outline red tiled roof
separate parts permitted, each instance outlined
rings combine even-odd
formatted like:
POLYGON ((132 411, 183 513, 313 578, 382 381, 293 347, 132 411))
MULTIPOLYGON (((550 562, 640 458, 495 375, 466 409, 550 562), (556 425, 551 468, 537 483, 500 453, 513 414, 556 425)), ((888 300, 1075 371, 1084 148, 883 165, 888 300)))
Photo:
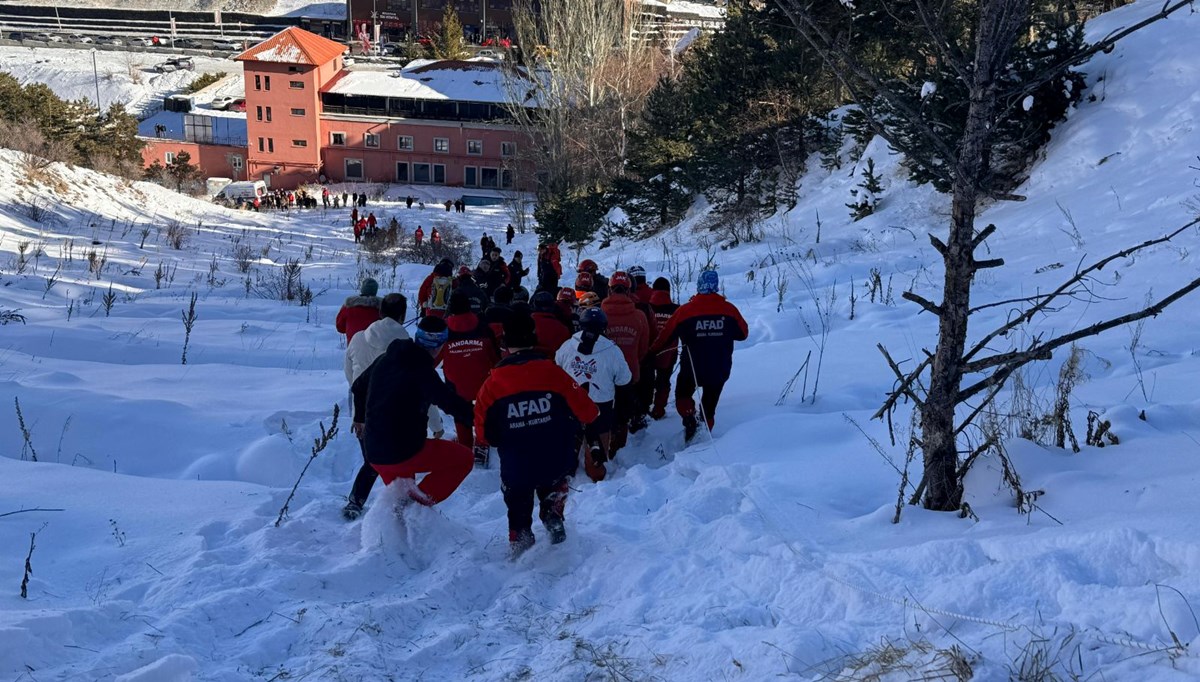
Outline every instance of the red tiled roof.
POLYGON ((234 60, 314 65, 324 64, 343 54, 348 49, 345 45, 325 38, 296 27, 289 27, 237 56, 234 60))

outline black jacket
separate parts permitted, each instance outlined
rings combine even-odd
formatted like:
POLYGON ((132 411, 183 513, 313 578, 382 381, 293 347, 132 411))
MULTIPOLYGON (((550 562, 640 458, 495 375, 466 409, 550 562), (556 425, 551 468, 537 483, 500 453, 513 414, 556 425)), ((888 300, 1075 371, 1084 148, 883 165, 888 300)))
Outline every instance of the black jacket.
POLYGON ((469 422, 472 418, 472 405, 457 395, 453 387, 444 383, 435 370, 435 359, 411 340, 401 339, 392 342, 385 353, 355 380, 352 386, 355 415, 364 415, 365 430, 364 443, 367 460, 373 464, 399 464, 415 456, 425 445, 430 404, 436 405, 458 421, 469 422))
POLYGON ((490 298, 484 290, 473 280, 461 278, 455 279, 454 289, 462 291, 470 300, 471 312, 481 316, 490 304, 490 298))

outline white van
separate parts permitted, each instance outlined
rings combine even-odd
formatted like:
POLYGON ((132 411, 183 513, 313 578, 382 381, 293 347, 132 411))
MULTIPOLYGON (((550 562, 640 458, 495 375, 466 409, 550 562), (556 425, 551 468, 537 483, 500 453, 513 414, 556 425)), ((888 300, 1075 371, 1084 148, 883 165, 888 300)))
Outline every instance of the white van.
POLYGON ((252 202, 256 197, 261 198, 267 194, 267 188, 265 182, 261 180, 254 181, 244 181, 232 182, 220 190, 214 198, 214 201, 231 205, 237 205, 252 202))

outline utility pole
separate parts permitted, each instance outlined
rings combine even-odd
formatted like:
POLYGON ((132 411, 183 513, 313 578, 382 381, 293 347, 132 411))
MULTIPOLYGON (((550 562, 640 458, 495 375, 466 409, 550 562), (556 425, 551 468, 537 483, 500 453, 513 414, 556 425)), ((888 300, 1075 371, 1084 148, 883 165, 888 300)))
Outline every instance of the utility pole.
POLYGON ((94 81, 95 85, 97 113, 98 119, 102 114, 102 106, 101 106, 97 64, 96 49, 92 47, 91 53, 93 64, 94 81))
POLYGON ((488 0, 480 0, 481 8, 481 32, 480 43, 484 42, 487 38, 487 6, 488 0))

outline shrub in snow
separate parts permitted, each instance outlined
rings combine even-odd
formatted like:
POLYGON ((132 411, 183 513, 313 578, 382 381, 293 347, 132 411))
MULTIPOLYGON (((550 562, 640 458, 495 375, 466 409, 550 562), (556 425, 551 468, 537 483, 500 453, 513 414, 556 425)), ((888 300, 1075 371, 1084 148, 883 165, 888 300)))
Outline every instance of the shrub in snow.
POLYGON ((862 180, 858 184, 856 188, 850 190, 852 201, 846 205, 851 211, 851 217, 855 222, 874 213, 879 203, 879 195, 883 190, 880 178, 876 173, 873 159, 868 158, 866 166, 861 173, 862 180))

